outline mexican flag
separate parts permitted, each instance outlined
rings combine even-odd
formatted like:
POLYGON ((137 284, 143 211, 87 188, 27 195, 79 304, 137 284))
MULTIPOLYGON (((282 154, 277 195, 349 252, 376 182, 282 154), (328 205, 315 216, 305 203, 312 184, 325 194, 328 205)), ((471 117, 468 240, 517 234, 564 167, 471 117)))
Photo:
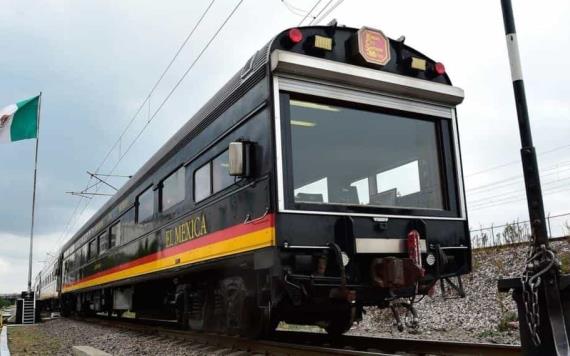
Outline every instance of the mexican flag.
POLYGON ((20 140, 28 139, 37 137, 38 115, 39 96, 38 96, 24 100, 0 109, 0 143, 8 143, 20 140))

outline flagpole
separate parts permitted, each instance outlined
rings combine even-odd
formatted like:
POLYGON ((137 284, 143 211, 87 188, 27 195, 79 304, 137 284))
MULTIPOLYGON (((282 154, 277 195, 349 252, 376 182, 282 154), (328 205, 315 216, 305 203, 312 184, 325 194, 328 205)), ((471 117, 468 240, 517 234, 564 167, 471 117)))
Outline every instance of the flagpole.
POLYGON ((38 101, 37 118, 35 156, 34 174, 33 183, 32 213, 29 253, 28 283, 28 293, 30 293, 32 288, 31 281, 32 275, 33 241, 34 231, 35 211, 36 191, 37 169, 38 157, 39 135, 40 122, 41 104, 41 100, 42 92, 40 92, 38 101))

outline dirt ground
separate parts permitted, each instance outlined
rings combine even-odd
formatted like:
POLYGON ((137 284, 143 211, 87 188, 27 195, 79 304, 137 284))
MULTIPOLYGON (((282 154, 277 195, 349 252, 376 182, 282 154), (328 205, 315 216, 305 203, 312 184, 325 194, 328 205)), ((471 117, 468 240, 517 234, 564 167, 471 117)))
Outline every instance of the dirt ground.
POLYGON ((15 356, 24 355, 51 355, 56 353, 60 348, 59 341, 46 333, 39 325, 18 325, 8 327, 8 344, 11 355, 15 356))

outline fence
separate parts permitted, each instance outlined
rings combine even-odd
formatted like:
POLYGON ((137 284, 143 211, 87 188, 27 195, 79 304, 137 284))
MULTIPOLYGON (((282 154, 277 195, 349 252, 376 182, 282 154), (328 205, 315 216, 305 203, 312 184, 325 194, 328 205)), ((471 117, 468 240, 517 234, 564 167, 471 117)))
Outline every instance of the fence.
MULTIPOLYGON (((531 238, 531 230, 529 221, 522 221, 515 220, 515 221, 501 225, 485 227, 469 230, 473 248, 480 248, 505 245, 517 243, 529 242, 531 238)), ((561 237, 570 235, 570 213, 547 216, 547 231, 549 238, 561 237)))

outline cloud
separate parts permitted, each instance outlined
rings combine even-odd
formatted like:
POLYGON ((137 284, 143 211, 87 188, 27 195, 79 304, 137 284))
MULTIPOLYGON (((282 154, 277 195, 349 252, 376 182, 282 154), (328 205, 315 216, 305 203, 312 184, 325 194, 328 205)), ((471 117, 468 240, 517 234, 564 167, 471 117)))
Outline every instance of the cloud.
MULTIPOLYGON (((0 233, 0 293, 8 293, 24 291, 27 287, 27 280, 29 255, 29 235, 19 235, 0 233)), ((46 261, 50 260, 56 253, 55 248, 61 241, 61 235, 57 234, 43 234, 34 236, 33 272, 32 283, 36 275, 41 269, 46 261)))
MULTIPOLYGON (((27 280, 29 260, 29 234, 17 234, 2 232, 0 230, 0 293, 8 293, 24 291, 27 287, 27 280)), ((79 216, 66 235, 62 231, 46 234, 34 234, 32 277, 32 284, 34 283, 35 277, 49 261, 56 256, 63 243, 71 237, 71 233, 84 224, 95 212, 96 207, 85 209, 83 214, 79 216)), ((83 208, 82 204, 79 208, 83 208)))
MULTIPOLYGON (((1 276, 9 271, 9 262, 5 261, 5 259, 4 258, 0 258, 0 276, 1 276)), ((1 282, 0 284, 1 286, 1 282)))

